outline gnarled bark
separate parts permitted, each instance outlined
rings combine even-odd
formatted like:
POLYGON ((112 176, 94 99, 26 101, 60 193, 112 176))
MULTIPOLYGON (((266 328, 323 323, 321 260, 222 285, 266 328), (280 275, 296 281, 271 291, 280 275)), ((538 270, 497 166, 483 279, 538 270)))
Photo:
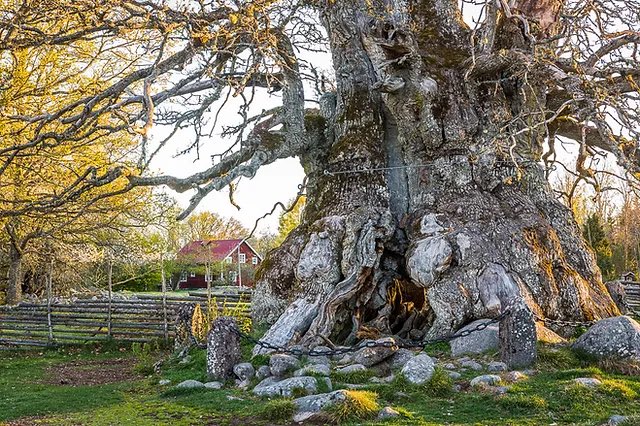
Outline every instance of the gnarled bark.
MULTIPOLYGON (((526 80, 528 63, 509 62, 475 69, 469 46, 472 35, 458 15, 454 1, 375 1, 329 2, 324 6, 324 23, 330 38, 337 83, 335 96, 325 96, 323 109, 325 130, 323 138, 300 155, 308 177, 308 196, 304 222, 264 263, 254 299, 256 318, 275 321, 264 339, 281 345, 300 344, 350 343, 364 337, 392 334, 411 339, 444 335, 473 320, 497 315, 508 301, 521 298, 537 315, 559 319, 590 320, 619 314, 601 279, 593 255, 585 244, 570 211, 554 199, 539 162, 546 133, 543 126, 530 125, 547 120, 544 107, 547 79, 526 80)), ((524 1, 498 19, 492 45, 484 47, 488 58, 509 49, 526 59, 534 54, 533 38, 553 33, 559 9, 556 1, 547 8, 524 1), (532 34, 522 28, 522 19, 540 24, 532 34)))

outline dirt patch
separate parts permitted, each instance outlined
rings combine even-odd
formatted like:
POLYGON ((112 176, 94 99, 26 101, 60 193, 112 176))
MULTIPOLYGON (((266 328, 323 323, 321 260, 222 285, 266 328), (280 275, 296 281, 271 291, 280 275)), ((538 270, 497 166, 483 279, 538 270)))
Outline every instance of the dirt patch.
POLYGON ((135 359, 129 358, 117 358, 113 359, 82 361, 74 361, 55 365, 46 369, 46 378, 43 383, 55 385, 76 386, 88 386, 124 382, 137 380, 143 377, 134 372, 135 359))

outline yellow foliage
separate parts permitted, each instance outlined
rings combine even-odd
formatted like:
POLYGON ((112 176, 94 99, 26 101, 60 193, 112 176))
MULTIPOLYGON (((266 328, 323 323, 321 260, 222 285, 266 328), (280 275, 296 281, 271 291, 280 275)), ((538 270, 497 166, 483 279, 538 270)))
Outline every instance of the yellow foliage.
POLYGON ((215 297, 211 299, 206 315, 204 314, 200 304, 196 304, 192 318, 192 334, 197 341, 204 342, 210 330, 214 320, 219 317, 231 317, 235 319, 240 330, 245 333, 251 332, 252 328, 252 319, 244 313, 249 309, 249 304, 242 301, 242 295, 235 306, 227 305, 226 299, 221 308, 215 297))
POLYGON ((370 418, 376 415, 380 408, 377 399, 378 395, 374 392, 357 390, 346 390, 346 399, 343 403, 335 405, 331 411, 336 421, 340 423, 345 421, 370 418))
POLYGON ((199 302, 195 307, 192 318, 192 334, 196 340, 201 341, 205 341, 210 327, 207 318, 203 313, 199 302))

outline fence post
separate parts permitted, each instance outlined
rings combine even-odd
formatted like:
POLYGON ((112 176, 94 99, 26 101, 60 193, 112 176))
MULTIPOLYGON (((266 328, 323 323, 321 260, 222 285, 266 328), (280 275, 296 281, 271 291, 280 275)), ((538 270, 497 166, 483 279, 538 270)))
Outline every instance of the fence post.
POLYGON ((108 278, 108 313, 107 318, 108 324, 107 323, 108 330, 108 334, 107 332, 108 337, 112 337, 112 280, 113 266, 111 256, 109 256, 108 265, 108 272, 107 270, 108 278))
POLYGON ((52 276, 54 260, 52 256, 51 258, 48 277, 47 282, 47 316, 48 338, 48 343, 50 346, 53 342, 53 338, 52 315, 51 301, 52 293, 52 276))
POLYGON ((501 360, 508 365, 509 368, 518 368, 529 367, 535 362, 537 355, 537 350, 536 346, 537 340, 536 327, 533 313, 522 299, 514 299, 507 305, 510 312, 499 324, 499 332, 501 360))
POLYGON ((163 325, 164 337, 165 343, 168 342, 168 321, 167 314, 166 293, 167 289, 166 288, 166 281, 164 265, 164 261, 163 254, 161 254, 161 269, 162 291, 162 297, 163 319, 163 325))

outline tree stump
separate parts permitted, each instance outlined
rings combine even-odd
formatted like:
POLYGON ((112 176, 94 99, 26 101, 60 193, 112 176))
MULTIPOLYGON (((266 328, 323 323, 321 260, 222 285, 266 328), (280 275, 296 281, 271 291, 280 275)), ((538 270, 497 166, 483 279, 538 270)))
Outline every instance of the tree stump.
POLYGON ((210 331, 207 338, 207 375, 210 380, 226 380, 234 377, 233 368, 241 359, 240 342, 240 338, 233 330, 238 328, 236 321, 230 317, 219 317, 214 320, 210 331))
POLYGON ((500 323, 499 332, 501 360, 511 369, 529 367, 535 362, 537 355, 536 343, 537 339, 535 322, 533 314, 523 301, 519 300, 512 303, 509 306, 511 313, 500 323))

